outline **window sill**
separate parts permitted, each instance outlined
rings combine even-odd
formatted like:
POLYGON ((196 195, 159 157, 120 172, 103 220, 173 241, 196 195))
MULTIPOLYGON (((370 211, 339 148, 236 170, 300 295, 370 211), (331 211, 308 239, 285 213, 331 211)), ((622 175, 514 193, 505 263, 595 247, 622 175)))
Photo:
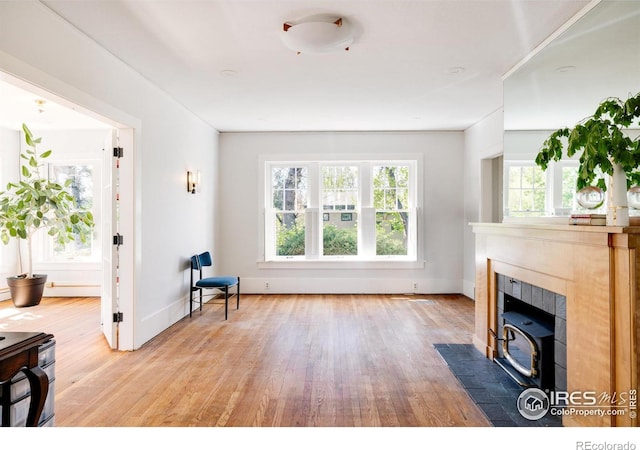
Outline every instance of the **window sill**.
POLYGON ((390 260, 363 261, 349 260, 327 260, 323 261, 317 260, 293 260, 289 261, 258 261, 256 266, 260 269, 337 269, 341 270, 346 269, 420 269, 424 268, 424 261, 390 260))

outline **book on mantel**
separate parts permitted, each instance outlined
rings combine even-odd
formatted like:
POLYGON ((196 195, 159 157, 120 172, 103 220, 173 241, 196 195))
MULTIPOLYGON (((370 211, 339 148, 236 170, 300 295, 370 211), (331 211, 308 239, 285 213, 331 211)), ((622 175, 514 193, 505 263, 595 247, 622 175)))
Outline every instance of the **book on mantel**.
POLYGON ((576 213, 570 215, 569 221, 569 225, 588 225, 601 226, 606 225, 606 216, 607 215, 603 214, 576 213))

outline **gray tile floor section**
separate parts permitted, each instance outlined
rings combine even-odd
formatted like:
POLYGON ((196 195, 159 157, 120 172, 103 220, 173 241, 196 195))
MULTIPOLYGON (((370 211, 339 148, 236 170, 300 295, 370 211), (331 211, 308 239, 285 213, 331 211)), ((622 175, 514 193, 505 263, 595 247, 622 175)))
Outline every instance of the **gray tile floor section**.
POLYGON ((516 403, 518 397, 523 390, 505 371, 496 364, 484 357, 473 345, 465 344, 435 344, 434 346, 443 358, 455 376, 461 383, 474 401, 481 409, 495 427, 561 427, 561 418, 548 415, 538 421, 531 421, 521 416, 517 409, 516 403))

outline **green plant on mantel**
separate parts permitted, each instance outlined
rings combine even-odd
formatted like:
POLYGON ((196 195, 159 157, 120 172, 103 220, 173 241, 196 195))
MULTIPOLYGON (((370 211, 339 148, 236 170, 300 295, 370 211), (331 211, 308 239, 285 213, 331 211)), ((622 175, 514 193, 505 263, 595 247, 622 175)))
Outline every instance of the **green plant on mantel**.
POLYGON ((66 189, 73 181, 69 179, 64 186, 41 176, 40 169, 45 165, 41 162, 52 154, 50 149, 39 154, 35 146, 41 142, 41 138, 34 138, 28 127, 24 123, 22 127, 28 148, 21 153, 21 179, 18 183, 9 182, 5 191, 0 192, 0 240, 7 245, 11 238, 26 240, 28 245, 28 269, 27 278, 33 278, 32 255, 32 238, 39 229, 46 229, 56 243, 65 244, 73 241, 77 238, 84 242, 91 238, 94 221, 91 212, 77 207, 75 199, 66 189))
POLYGON ((623 131, 637 125, 640 117, 640 92, 625 101, 615 97, 608 98, 601 102, 593 115, 583 120, 573 128, 561 128, 552 133, 547 139, 536 157, 535 162, 542 170, 546 170, 551 160, 558 161, 563 157, 564 140, 566 137, 566 154, 569 158, 581 151, 577 180, 577 190, 596 185, 606 192, 607 186, 604 179, 604 174, 613 175, 614 165, 618 164, 627 176, 627 187, 640 184, 640 172, 637 171, 640 165, 640 142, 638 138, 633 139, 625 135, 623 131))

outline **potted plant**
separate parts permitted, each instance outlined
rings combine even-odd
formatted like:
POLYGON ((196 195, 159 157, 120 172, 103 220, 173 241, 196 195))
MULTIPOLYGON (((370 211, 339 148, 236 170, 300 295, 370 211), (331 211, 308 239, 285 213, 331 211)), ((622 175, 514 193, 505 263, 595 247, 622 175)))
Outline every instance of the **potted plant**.
POLYGON ((637 138, 633 139, 623 131, 637 125, 640 114, 640 92, 624 101, 614 97, 608 98, 601 102, 593 115, 585 119, 572 128, 561 128, 552 133, 544 143, 535 160, 538 166, 545 170, 551 160, 558 161, 564 156, 564 142, 566 138, 566 156, 573 157, 577 152, 580 156, 577 178, 577 191, 594 185, 606 192, 609 187, 607 212, 607 225, 629 225, 626 197, 628 187, 640 183, 640 142, 637 138), (609 186, 605 181, 604 174, 609 176, 609 186))
POLYGON ((27 273, 6 278, 15 307, 33 306, 40 303, 46 281, 47 275, 33 273, 32 242, 35 233, 42 229, 48 230, 48 234, 57 244, 65 244, 78 239, 85 243, 90 238, 94 223, 91 212, 77 207, 75 199, 65 188, 71 184, 71 179, 63 186, 42 176, 43 161, 52 154, 52 149, 39 153, 35 145, 42 143, 40 138, 34 138, 28 127, 24 123, 22 127, 27 147, 20 155, 21 161, 21 179, 18 183, 11 182, 7 184, 6 191, 0 192, 0 240, 7 245, 13 237, 27 242, 27 273))

